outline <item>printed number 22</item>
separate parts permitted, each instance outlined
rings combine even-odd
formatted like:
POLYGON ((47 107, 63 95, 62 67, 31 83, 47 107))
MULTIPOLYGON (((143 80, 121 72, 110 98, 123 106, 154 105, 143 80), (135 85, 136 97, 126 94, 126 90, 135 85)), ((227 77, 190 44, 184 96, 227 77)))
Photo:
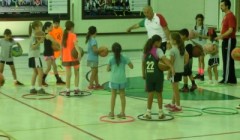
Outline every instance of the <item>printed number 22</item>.
POLYGON ((154 70, 154 62, 152 61, 147 61, 147 70, 154 70))

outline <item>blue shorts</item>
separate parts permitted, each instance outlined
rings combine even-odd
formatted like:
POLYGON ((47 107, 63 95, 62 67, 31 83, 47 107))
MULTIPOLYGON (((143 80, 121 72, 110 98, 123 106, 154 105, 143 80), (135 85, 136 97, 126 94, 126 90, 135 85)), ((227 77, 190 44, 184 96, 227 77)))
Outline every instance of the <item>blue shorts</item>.
POLYGON ((125 89, 127 85, 127 83, 117 83, 109 82, 109 88, 116 90, 123 89, 125 89))

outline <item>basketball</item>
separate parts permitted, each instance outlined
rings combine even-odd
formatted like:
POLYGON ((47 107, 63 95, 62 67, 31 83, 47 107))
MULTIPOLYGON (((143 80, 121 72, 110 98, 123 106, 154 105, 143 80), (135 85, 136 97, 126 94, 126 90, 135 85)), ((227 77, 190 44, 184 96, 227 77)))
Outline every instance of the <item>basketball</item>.
POLYGON ((233 49, 231 53, 232 58, 237 61, 240 61, 240 47, 233 49))
MULTIPOLYGON (((72 50, 71 54, 74 59, 77 59, 78 57, 78 53, 76 49, 75 50, 75 46, 72 50)), ((80 46, 79 48, 81 52, 81 57, 85 56, 84 55, 84 52, 82 48, 80 46)))
POLYGON ((203 48, 204 52, 209 53, 213 52, 214 50, 214 45, 210 43, 206 44, 203 46, 203 48))
POLYGON ((159 61, 158 64, 159 69, 162 71, 167 71, 171 68, 165 64, 161 61, 159 61))
POLYGON ((198 46, 194 46, 192 50, 192 56, 194 57, 198 57, 202 55, 203 51, 202 47, 197 45, 198 46))
POLYGON ((104 57, 106 57, 108 54, 108 48, 106 46, 102 46, 98 48, 98 50, 99 56, 104 57))
POLYGON ((0 73, 0 87, 4 85, 5 81, 4 76, 3 77, 2 73, 0 73))
POLYGON ((189 31, 189 36, 188 37, 189 39, 193 39, 197 37, 197 33, 193 30, 190 30, 189 28, 188 33, 189 31))
POLYGON ((23 53, 23 51, 20 45, 18 44, 14 44, 12 47, 11 53, 12 51, 12 56, 17 57, 21 56, 23 53))
POLYGON ((60 50, 60 46, 59 43, 55 42, 54 43, 53 41, 52 46, 53 51, 59 51, 60 50))
POLYGON ((35 32, 35 39, 41 42, 43 42, 45 37, 45 33, 42 31, 39 31, 35 32))

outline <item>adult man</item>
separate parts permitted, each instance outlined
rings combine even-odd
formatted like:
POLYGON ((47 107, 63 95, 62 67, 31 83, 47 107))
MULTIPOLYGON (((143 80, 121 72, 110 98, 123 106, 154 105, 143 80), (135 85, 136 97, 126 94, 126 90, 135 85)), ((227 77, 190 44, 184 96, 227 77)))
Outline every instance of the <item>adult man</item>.
POLYGON ((163 51, 165 53, 168 40, 169 40, 169 36, 170 32, 168 28, 167 23, 164 17, 160 14, 154 13, 152 7, 150 6, 146 6, 145 8, 144 6, 143 12, 146 18, 141 21, 138 23, 133 25, 127 29, 127 32, 131 32, 131 30, 136 29, 141 27, 145 27, 147 31, 148 37, 149 38, 153 37, 152 36, 157 34, 158 35, 162 38, 162 41, 161 48, 163 51))
POLYGON ((231 56, 232 49, 233 50, 236 46, 236 18, 230 10, 231 4, 230 0, 221 0, 220 6, 223 13, 224 11, 225 15, 222 21, 222 28, 220 36, 219 36, 216 38, 217 40, 222 39, 222 51, 223 69, 223 79, 218 83, 225 83, 236 84, 237 82, 235 71, 234 61, 231 56))

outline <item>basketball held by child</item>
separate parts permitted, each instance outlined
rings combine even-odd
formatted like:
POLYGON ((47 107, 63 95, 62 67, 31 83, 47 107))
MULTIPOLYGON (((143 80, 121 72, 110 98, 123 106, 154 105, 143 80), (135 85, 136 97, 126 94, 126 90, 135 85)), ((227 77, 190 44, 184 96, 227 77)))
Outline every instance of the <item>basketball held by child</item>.
POLYGON ((5 81, 4 76, 3 77, 2 73, 0 73, 0 87, 4 85, 5 81))
POLYGON ((45 37, 45 33, 42 31, 39 31, 35 32, 35 39, 38 41, 43 42, 45 37))
POLYGON ((194 57, 198 57, 202 55, 203 54, 203 50, 201 46, 200 46, 197 45, 193 47, 192 52, 192 56, 194 57))
POLYGON ((109 52, 107 47, 106 46, 102 46, 98 48, 98 52, 99 56, 104 57, 106 57, 107 56, 109 52))
POLYGON ((197 37, 197 34, 194 30, 190 29, 188 30, 189 34, 188 38, 191 39, 193 39, 197 37))
MULTIPOLYGON (((71 52, 72 57, 75 59, 79 58, 78 57, 78 53, 75 47, 74 47, 71 52)), ((79 48, 81 53, 81 57, 85 56, 84 55, 84 52, 82 48, 80 46, 79 48)))
POLYGON ((236 47, 238 48, 233 49, 231 53, 232 58, 237 61, 240 61, 240 47, 236 47))
POLYGON ((22 46, 21 48, 20 44, 15 44, 12 46, 12 50, 11 50, 13 58, 14 57, 18 57, 22 55, 23 53, 22 46))
POLYGON ((162 71, 167 71, 171 68, 170 67, 161 61, 159 61, 158 64, 159 69, 162 71))
POLYGON ((55 42, 54 43, 53 41, 52 46, 53 51, 59 51, 60 50, 60 46, 59 43, 55 42))
POLYGON ((205 44, 203 47, 204 52, 208 53, 209 54, 213 53, 214 49, 214 45, 210 43, 209 44, 205 44))

